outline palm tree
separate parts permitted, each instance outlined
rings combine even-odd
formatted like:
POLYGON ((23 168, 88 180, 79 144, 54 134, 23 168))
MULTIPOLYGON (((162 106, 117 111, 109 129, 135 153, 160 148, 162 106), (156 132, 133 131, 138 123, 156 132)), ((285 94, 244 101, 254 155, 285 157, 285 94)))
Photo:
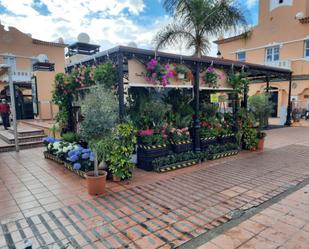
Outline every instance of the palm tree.
POLYGON ((186 49, 194 49, 194 55, 200 57, 209 51, 210 44, 209 37, 217 36, 231 29, 237 30, 235 29, 240 26, 244 27, 247 23, 243 13, 235 3, 230 0, 164 0, 163 5, 167 12, 173 16, 173 22, 169 24, 156 34, 154 41, 157 50, 170 45, 175 45, 180 41, 185 41, 186 49))

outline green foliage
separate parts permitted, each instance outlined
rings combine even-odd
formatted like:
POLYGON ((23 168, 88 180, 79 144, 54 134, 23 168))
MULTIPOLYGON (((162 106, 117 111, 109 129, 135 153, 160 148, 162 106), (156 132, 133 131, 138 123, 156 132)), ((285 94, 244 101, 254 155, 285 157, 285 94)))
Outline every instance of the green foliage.
POLYGON ((256 129, 252 128, 245 128, 243 131, 243 138, 244 148, 248 150, 252 150, 257 148, 258 140, 257 136, 257 132, 256 129))
POLYGON ((203 102, 201 105, 201 116, 204 118, 216 117, 216 116, 218 112, 218 106, 215 105, 211 103, 203 102))
POLYGON ((246 74, 241 72, 242 73, 237 73, 233 74, 233 73, 229 75, 228 80, 229 83, 233 89, 234 94, 241 94, 243 95, 248 93, 249 89, 249 83, 250 83, 248 79, 246 74))
POLYGON ((188 152, 179 153, 171 154, 167 156, 163 157, 160 157, 152 161, 152 166, 153 164, 154 168, 158 168, 182 162, 184 162, 192 160, 199 160, 207 158, 207 156, 208 154, 203 152, 199 153, 196 153, 192 151, 188 151, 188 152))
POLYGON ((168 93, 166 97, 164 98, 164 102, 171 106, 172 112, 168 113, 168 121, 169 123, 173 123, 176 128, 182 128, 189 127, 192 120, 192 116, 194 112, 194 111, 191 104, 192 98, 192 94, 191 92, 184 89, 171 89, 168 93))
POLYGON ((68 132, 63 134, 62 135, 62 139, 67 142, 74 143, 72 142, 77 142, 79 139, 78 133, 77 135, 75 132, 68 132))
POLYGON ((178 65, 180 64, 176 65, 175 69, 178 74, 184 74, 186 77, 186 75, 189 70, 188 68, 182 65, 178 65))
POLYGON ((165 137, 160 133, 156 133, 152 135, 146 135, 141 137, 141 144, 147 146, 161 145, 168 144, 168 141, 166 137, 165 137))
POLYGON ((259 123, 259 129, 260 130, 268 125, 268 119, 270 116, 273 110, 273 104, 269 99, 269 95, 267 94, 260 94, 258 95, 250 96, 249 99, 249 106, 250 110, 254 116, 254 121, 259 123))
POLYGON ((67 126, 68 122, 68 112, 64 108, 60 110, 59 110, 55 117, 56 121, 59 126, 59 128, 63 128, 67 126))
POLYGON ((242 109, 238 112, 237 121, 237 122, 239 129, 237 136, 237 140, 241 143, 245 149, 251 150, 255 148, 256 148, 258 142, 257 133, 256 129, 253 127, 253 123, 254 119, 253 114, 244 109, 242 109))
POLYGON ((116 98, 113 93, 102 86, 99 86, 92 89, 88 95, 86 95, 85 99, 82 104, 81 109, 84 119, 81 123, 81 136, 85 139, 89 141, 93 139, 97 139, 101 138, 110 133, 112 128, 114 127, 117 122, 118 118, 118 103, 116 98))
POLYGON ((235 150, 239 150, 239 145, 236 143, 225 143, 227 144, 210 145, 208 149, 209 154, 212 155, 220 153, 222 153, 235 150))
POLYGON ((94 71, 94 79, 96 82, 97 83, 103 85, 108 89, 112 89, 112 87, 116 85, 117 79, 116 69, 114 66, 111 62, 107 62, 109 63, 102 64, 97 66, 94 71))
POLYGON ((130 177, 132 173, 131 171, 134 167, 134 165, 131 161, 131 155, 133 154, 137 140, 136 135, 137 132, 132 123, 133 122, 127 122, 129 123, 124 123, 117 125, 113 133, 113 139, 114 141, 111 146, 111 150, 107 157, 109 164, 109 168, 114 176, 121 177, 119 178, 123 179, 130 177))
POLYGON ((153 99, 148 102, 144 103, 140 108, 139 117, 139 119, 135 121, 137 122, 137 127, 142 128, 153 128, 160 127, 164 124, 166 123, 166 119, 167 115, 171 110, 171 106, 165 103, 161 100, 159 100, 153 99))
POLYGON ((160 48, 171 45, 177 45, 179 41, 183 41, 188 49, 194 49, 194 55, 201 56, 209 51, 210 45, 209 37, 216 36, 231 29, 235 29, 245 24, 246 24, 246 19, 239 6, 230 1, 217 1, 193 0, 189 1, 185 0, 165 0, 163 3, 166 10, 169 13, 173 16, 173 21, 160 31, 159 31, 154 40, 157 48, 160 48))

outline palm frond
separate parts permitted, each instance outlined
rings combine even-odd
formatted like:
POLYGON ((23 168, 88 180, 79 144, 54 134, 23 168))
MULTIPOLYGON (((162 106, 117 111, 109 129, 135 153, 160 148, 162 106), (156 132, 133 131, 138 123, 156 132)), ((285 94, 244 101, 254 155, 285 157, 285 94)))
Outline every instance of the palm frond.
POLYGON ((178 24, 179 23, 173 23, 169 24, 156 34, 155 39, 154 37, 153 43, 155 44, 156 50, 171 45, 175 45, 177 42, 182 41, 189 41, 194 40, 194 36, 189 32, 187 31, 182 23, 178 24))

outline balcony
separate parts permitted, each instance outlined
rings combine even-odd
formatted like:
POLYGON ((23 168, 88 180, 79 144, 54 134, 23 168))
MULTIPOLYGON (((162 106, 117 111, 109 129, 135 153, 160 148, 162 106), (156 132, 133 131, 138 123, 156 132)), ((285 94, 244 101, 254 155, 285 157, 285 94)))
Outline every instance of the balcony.
POLYGON ((266 61, 265 60, 264 65, 268 66, 281 68, 286 69, 292 70, 291 69, 291 61, 289 60, 280 60, 278 61, 266 61))
MULTIPOLYGON (((13 82, 29 82, 31 81, 32 73, 31 71, 23 70, 16 70, 18 71, 14 71, 12 76, 13 82)), ((0 76, 0 81, 7 82, 9 81, 9 78, 7 73, 4 74, 0 76)))

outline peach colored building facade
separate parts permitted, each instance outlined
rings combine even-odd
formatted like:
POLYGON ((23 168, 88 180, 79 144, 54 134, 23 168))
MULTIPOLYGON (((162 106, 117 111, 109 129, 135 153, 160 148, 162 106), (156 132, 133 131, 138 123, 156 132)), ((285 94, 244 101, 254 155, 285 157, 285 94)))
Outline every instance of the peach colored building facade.
MULTIPOLYGON (((31 82, 33 77, 36 77, 37 85, 38 115, 34 118, 41 119, 52 119, 57 112, 57 108, 51 102, 55 73, 64 72, 65 61, 64 54, 65 43, 47 42, 35 39, 11 26, 7 31, 0 23, 0 64, 9 64, 14 68, 13 77, 13 81, 23 96, 23 101, 30 102, 32 101, 32 96, 31 82), (54 71, 33 71, 32 66, 36 61, 39 54, 46 55, 50 63, 54 63, 54 71)), ((0 91, 2 91, 2 95, 5 94, 4 88, 8 87, 8 74, 2 70, 2 74, 0 71, 0 91)), ((31 103, 29 103, 27 108, 31 107, 31 103)), ((19 118, 23 118, 22 114, 19 118)))
MULTIPOLYGON (((259 0, 259 20, 257 25, 250 31, 245 34, 215 41, 218 45, 218 50, 220 51, 223 58, 267 65, 269 66, 286 68, 293 71, 292 93, 292 97, 296 102, 296 106, 309 110, 309 0, 259 0)), ((280 116, 281 108, 287 106, 289 82, 270 82, 272 98, 275 104, 277 104, 275 116, 280 116)), ((252 95, 265 91, 266 85, 265 82, 251 84, 249 94, 252 95)))

